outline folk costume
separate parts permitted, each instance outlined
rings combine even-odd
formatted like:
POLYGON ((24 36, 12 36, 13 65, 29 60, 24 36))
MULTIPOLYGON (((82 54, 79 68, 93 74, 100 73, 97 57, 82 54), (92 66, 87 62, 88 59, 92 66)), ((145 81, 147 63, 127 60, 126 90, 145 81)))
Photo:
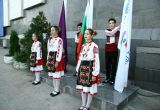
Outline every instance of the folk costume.
POLYGON ((54 96, 55 96, 59 94, 60 92, 59 93, 60 89, 59 91, 60 81, 61 77, 65 76, 64 75, 64 67, 65 69, 64 62, 64 58, 62 58, 63 48, 63 40, 59 37, 53 38, 55 37, 51 38, 52 39, 48 40, 47 49, 48 50, 48 54, 47 58, 48 64, 47 63, 48 73, 49 77, 52 77, 53 79, 53 83, 54 89, 52 93, 49 95, 54 96), (58 66, 56 68, 56 64, 57 62, 58 66))
POLYGON ((35 84, 35 85, 40 83, 40 73, 43 69, 43 63, 42 56, 41 43, 38 41, 34 41, 31 48, 30 63, 30 70, 33 72, 35 72, 35 81, 32 83, 35 84))
POLYGON ((106 32, 106 37, 105 52, 106 68, 106 82, 108 82, 109 80, 110 84, 114 84, 117 67, 118 61, 118 51, 117 44, 118 46, 119 32, 120 34, 119 29, 121 27, 115 27, 113 30, 109 29, 108 29, 104 32, 106 32))
POLYGON ((53 38, 49 40, 48 39, 47 50, 48 50, 47 61, 50 63, 47 65, 48 71, 48 76, 53 78, 56 79, 61 79, 62 76, 64 76, 64 59, 62 58, 63 46, 63 40, 59 37, 55 38, 53 38), (56 67, 55 68, 55 63, 58 63, 58 66, 56 67))
POLYGON ((98 46, 93 42, 89 42, 91 43, 85 43, 82 47, 80 54, 80 55, 76 69, 76 70, 78 74, 77 80, 77 84, 76 89, 83 92, 83 93, 93 95, 97 94, 97 84, 100 83, 100 76, 99 78, 100 68, 99 53, 98 46), (92 81, 92 77, 95 77, 95 81, 92 81))

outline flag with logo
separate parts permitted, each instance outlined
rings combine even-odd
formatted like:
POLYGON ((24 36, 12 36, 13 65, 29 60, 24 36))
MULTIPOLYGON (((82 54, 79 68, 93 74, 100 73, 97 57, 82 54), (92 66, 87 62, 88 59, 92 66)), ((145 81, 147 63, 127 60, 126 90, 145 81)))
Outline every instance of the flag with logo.
POLYGON ((115 81, 115 85, 114 86, 115 90, 116 90, 121 93, 123 92, 125 86, 126 87, 127 87, 128 75, 129 66, 130 54, 131 37, 132 20, 132 12, 133 0, 125 0, 123 9, 122 20, 121 24, 120 35, 118 45, 118 47, 120 51, 120 55, 118 65, 115 81))

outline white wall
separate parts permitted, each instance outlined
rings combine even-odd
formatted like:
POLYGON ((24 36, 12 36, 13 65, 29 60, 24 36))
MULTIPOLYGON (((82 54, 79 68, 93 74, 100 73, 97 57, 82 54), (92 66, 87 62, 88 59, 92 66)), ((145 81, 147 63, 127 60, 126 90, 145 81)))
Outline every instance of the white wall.
POLYGON ((11 20, 16 19, 24 16, 23 11, 23 0, 9 0, 9 10, 10 14, 9 12, 10 17, 9 15, 10 19, 11 20))
POLYGON ((42 4, 46 2, 46 0, 3 0, 3 15, 4 23, 4 27, 9 26, 10 26, 10 20, 12 20, 22 17, 24 17, 24 10, 22 9, 27 9, 39 4, 42 4))
POLYGON ((10 26, 9 12, 9 0, 3 0, 3 17, 4 27, 9 26, 10 26))
POLYGON ((39 4, 45 3, 46 0, 23 0, 23 9, 27 9, 39 4))

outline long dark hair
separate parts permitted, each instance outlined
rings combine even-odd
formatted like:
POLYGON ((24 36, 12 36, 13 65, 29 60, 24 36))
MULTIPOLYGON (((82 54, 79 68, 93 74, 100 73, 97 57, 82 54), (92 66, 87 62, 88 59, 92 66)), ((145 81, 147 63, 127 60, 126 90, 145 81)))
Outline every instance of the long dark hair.
POLYGON ((36 32, 34 32, 33 34, 32 32, 32 36, 34 33, 35 35, 37 39, 37 41, 40 41, 39 34, 36 32))
MULTIPOLYGON (((53 25, 52 27, 51 25, 51 29, 53 27, 56 31, 59 37, 61 34, 61 28, 59 26, 53 25)), ((51 39, 51 38, 50 36, 49 39, 49 43, 51 39)))
POLYGON ((90 28, 89 28, 85 30, 88 30, 91 36, 94 34, 94 30, 90 28))
POLYGON ((54 27, 59 37, 61 34, 61 28, 58 26, 54 25, 52 26, 51 27, 51 28, 54 27))

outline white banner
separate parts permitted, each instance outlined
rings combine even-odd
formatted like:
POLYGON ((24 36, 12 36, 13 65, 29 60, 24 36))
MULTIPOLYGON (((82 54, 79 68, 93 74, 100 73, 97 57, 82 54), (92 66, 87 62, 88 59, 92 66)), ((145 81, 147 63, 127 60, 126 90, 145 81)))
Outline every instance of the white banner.
POLYGON ((87 18, 86 25, 87 28, 92 28, 93 26, 93 0, 88 0, 87 7, 86 11, 87 10, 86 14, 87 18))
POLYGON ((115 81, 115 85, 114 86, 115 90, 116 90, 121 93, 123 92, 124 87, 127 87, 128 73, 129 66, 130 54, 131 37, 132 20, 132 12, 133 0, 125 0, 123 9, 122 20, 121 24, 120 35, 118 45, 119 50, 120 48, 120 55, 118 65, 115 81))

